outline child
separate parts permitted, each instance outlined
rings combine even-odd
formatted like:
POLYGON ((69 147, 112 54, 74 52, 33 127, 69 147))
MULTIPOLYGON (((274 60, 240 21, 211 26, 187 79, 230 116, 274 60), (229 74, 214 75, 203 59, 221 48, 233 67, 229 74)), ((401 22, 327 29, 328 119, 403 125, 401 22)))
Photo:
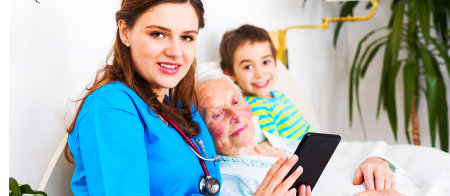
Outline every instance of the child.
POLYGON ((264 29, 250 25, 243 25, 237 29, 226 32, 223 37, 220 47, 221 67, 224 73, 228 75, 242 88, 245 99, 251 107, 254 115, 259 117, 259 123, 262 130, 277 135, 287 138, 297 140, 301 140, 304 134, 313 130, 306 120, 287 96, 283 93, 272 89, 276 75, 276 50, 272 43, 268 34, 264 29))

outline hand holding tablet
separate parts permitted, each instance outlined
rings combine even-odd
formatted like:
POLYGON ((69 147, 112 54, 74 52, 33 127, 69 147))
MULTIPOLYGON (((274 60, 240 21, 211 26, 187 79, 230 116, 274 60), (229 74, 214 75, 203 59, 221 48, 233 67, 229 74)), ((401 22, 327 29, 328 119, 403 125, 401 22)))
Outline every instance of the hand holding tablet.
POLYGON ((286 176, 285 179, 289 177, 299 166, 303 166, 303 172, 299 178, 294 183, 291 188, 295 188, 297 189, 302 185, 309 185, 313 191, 313 189, 323 171, 334 152, 339 143, 341 139, 339 135, 319 133, 306 133, 305 135, 299 144, 294 154, 298 156, 299 160, 292 168, 286 176))

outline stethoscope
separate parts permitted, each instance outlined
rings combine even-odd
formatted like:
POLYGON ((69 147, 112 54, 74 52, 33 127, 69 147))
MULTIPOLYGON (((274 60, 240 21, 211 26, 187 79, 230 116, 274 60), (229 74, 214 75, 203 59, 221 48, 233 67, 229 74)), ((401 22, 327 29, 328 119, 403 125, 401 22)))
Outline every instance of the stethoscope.
MULTIPOLYGON (((215 178, 211 176, 210 176, 204 161, 220 161, 221 157, 217 156, 211 159, 207 157, 205 158, 201 156, 199 151, 192 141, 188 138, 184 132, 172 121, 163 113, 161 115, 177 132, 181 135, 183 139, 188 145, 198 158, 205 176, 202 177, 199 183, 199 189, 201 194, 208 195, 214 195, 218 193, 220 189, 220 185, 219 181, 215 178)), ((206 156, 207 156, 205 151, 204 148, 203 142, 200 140, 196 140, 198 145, 201 147, 206 156)))

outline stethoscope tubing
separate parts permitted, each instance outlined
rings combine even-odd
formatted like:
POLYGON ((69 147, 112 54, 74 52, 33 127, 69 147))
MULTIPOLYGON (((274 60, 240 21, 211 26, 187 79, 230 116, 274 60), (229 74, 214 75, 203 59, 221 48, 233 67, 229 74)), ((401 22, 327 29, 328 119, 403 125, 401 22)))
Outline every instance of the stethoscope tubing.
POLYGON ((199 156, 200 152, 199 151, 196 147, 194 143, 190 140, 182 130, 172 121, 163 113, 161 113, 161 115, 176 131, 181 135, 183 139, 194 152, 199 159, 203 172, 204 170, 205 176, 209 176, 209 173, 206 167, 205 163, 203 159, 204 159, 203 157, 199 156))

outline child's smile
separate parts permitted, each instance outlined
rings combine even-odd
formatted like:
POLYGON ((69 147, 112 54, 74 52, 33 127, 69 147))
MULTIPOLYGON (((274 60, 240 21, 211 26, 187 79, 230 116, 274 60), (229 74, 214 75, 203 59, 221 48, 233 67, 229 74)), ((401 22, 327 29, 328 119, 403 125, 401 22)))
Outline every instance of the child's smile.
POLYGON ((234 72, 234 76, 230 76, 239 85, 246 95, 251 95, 268 98, 272 98, 272 94, 270 92, 275 81, 276 69, 275 59, 274 58, 271 51, 270 42, 265 41, 261 42, 246 42, 236 49, 234 56, 234 61, 233 66, 234 72))
POLYGON ((266 80, 264 81, 266 82, 252 83, 252 85, 256 88, 264 88, 268 86, 270 82, 270 79, 266 80))

